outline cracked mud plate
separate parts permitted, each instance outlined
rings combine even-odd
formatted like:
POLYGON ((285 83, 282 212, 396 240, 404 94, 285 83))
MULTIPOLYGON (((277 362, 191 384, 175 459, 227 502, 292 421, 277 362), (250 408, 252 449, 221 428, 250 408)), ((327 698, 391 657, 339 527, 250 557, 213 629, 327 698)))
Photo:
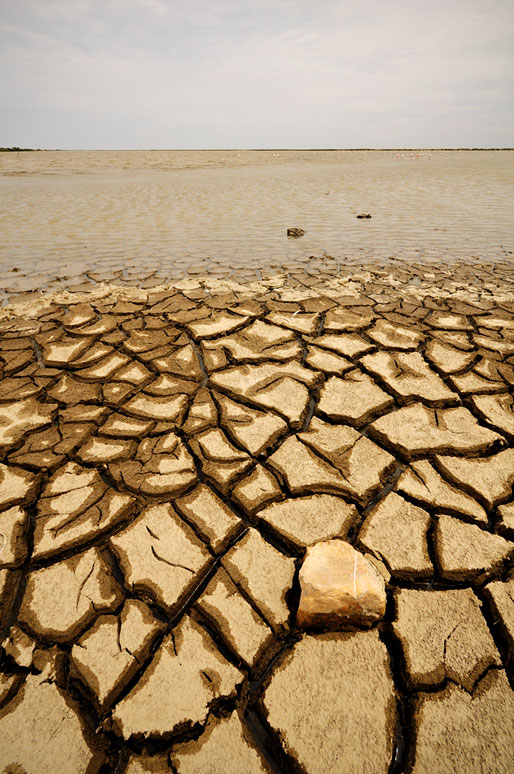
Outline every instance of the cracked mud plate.
POLYGON ((461 267, 452 278, 441 268, 429 273, 401 270, 289 285, 283 277, 246 285, 205 279, 149 291, 109 288, 94 294, 55 296, 30 307, 4 310, 0 330, 0 771, 139 774, 383 772, 511 772, 514 768, 514 495, 514 307, 510 285, 484 271, 477 285, 461 267), (377 586, 377 612, 365 618, 366 629, 328 632, 329 620, 303 631, 297 625, 303 560, 327 541, 356 555, 377 586))

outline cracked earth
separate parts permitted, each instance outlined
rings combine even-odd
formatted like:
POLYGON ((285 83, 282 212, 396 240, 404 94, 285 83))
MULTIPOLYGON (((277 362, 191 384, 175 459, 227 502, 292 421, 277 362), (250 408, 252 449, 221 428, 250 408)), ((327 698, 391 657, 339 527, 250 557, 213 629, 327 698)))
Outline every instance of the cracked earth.
POLYGON ((388 772, 511 772, 514 768, 514 396, 514 271, 391 271, 302 283, 279 277, 245 284, 196 278, 158 289, 104 287, 96 293, 64 293, 4 308, 0 322, 0 626, 0 770, 12 774, 148 774, 388 772), (333 538, 351 544, 376 568, 387 589, 386 613, 367 628, 299 627, 300 571, 308 547, 333 538))

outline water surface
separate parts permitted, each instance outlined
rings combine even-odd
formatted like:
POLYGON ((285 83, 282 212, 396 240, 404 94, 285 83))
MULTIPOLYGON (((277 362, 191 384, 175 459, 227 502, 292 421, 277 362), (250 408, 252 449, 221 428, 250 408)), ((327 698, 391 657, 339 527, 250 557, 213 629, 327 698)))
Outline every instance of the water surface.
POLYGON ((514 151, 441 152, 345 151, 46 151, 0 154, 0 267, 3 275, 14 266, 24 273, 55 275, 105 269, 174 276, 189 269, 225 273, 235 269, 250 271, 311 260, 310 256, 332 255, 338 262, 383 261, 391 257, 406 261, 478 259, 489 262, 512 259, 514 248, 514 151), (298 241, 286 238, 287 227, 302 227, 307 234, 298 241), (371 220, 356 219, 359 213, 371 213, 371 220))

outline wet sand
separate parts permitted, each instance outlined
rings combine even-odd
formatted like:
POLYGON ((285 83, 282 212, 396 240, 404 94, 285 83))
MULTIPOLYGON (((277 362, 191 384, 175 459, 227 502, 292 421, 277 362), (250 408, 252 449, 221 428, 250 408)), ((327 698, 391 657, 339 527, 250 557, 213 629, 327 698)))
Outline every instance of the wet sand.
POLYGON ((513 267, 510 263, 340 268, 327 261, 309 271, 295 266, 238 282, 202 275, 153 288, 137 277, 122 285, 82 282, 49 294, 15 295, 0 312, 0 448, 0 578, 2 636, 0 682, 0 768, 28 771, 155 773, 246 772, 510 772, 514 766, 514 600, 514 320, 513 267), (335 537, 348 543, 370 559, 386 585, 386 613, 369 628, 333 632, 299 627, 296 620, 300 591, 298 576, 307 546, 335 537))

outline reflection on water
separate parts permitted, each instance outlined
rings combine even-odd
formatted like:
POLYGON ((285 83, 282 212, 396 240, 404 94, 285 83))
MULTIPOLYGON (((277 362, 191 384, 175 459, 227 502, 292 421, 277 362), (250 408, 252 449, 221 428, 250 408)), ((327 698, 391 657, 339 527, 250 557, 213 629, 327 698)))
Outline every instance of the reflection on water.
POLYGON ((340 260, 383 260, 391 256, 406 260, 479 258, 488 261, 511 260, 514 249, 514 152, 438 152, 398 156, 396 152, 296 151, 83 151, 78 152, 0 153, 0 261, 3 268, 31 265, 34 271, 65 265, 78 272, 89 266, 132 266, 143 272, 145 268, 174 266, 182 269, 199 261, 209 268, 270 266, 285 263, 308 261, 309 256, 327 253, 340 260), (287 239, 287 227, 300 227, 307 232, 300 240, 287 239), (358 213, 370 212, 372 219, 357 219, 358 213))

